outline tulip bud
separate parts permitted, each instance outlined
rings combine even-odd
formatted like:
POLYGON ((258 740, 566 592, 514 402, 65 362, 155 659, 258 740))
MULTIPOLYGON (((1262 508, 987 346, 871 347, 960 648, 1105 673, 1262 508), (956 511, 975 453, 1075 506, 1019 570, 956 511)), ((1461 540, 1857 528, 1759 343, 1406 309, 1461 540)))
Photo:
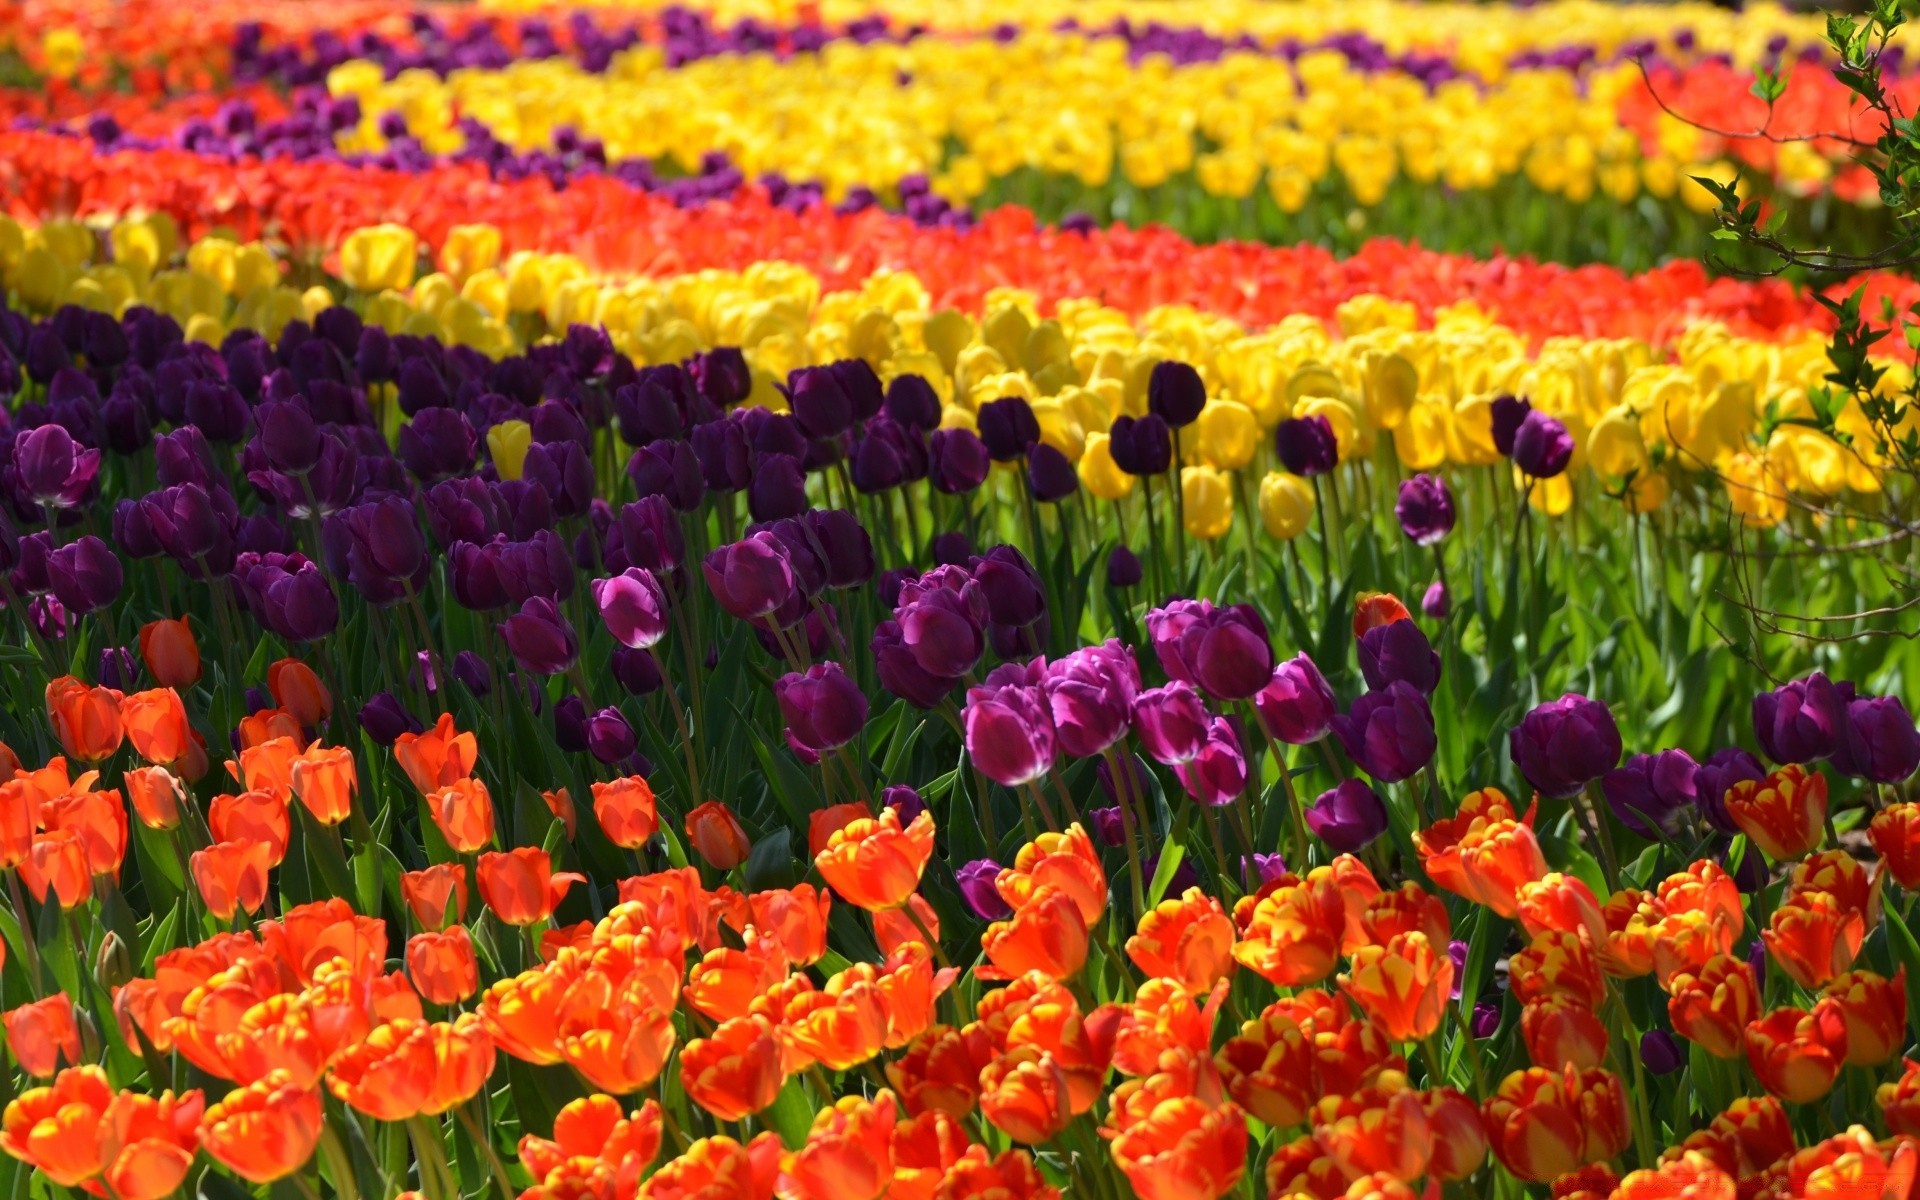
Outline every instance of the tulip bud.
POLYGON ((94 977, 106 994, 111 995, 137 975, 136 966, 132 955, 126 943, 116 931, 109 930, 102 939, 94 962, 94 977))

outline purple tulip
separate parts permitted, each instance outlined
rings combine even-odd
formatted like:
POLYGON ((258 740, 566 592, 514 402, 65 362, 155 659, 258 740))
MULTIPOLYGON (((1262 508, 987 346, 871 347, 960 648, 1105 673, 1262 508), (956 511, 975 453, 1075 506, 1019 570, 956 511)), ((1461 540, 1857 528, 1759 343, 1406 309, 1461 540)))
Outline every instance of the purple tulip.
POLYGON ((170 486, 140 499, 141 516, 159 545, 191 578, 211 578, 229 573, 234 562, 237 515, 232 497, 224 491, 210 491, 197 483, 170 486))
POLYGON ((186 391, 184 411, 187 421, 200 430, 211 443, 232 444, 243 440, 248 427, 250 412, 245 400, 236 389, 223 380, 207 379, 194 382, 186 391))
POLYGON ((1031 625, 1046 614, 1046 599, 1043 584, 1036 570, 1016 547, 1004 544, 993 547, 972 562, 972 573, 986 600, 992 624, 1019 627, 1031 625))
POLYGON ((492 670, 488 663, 472 650, 461 650, 455 655, 452 674, 475 698, 483 698, 491 693, 492 687, 492 670))
POLYGON ((1191 759, 1174 766, 1175 774, 1189 794, 1196 800, 1212 808, 1232 803, 1244 790, 1247 782, 1247 763, 1232 721, 1216 716, 1209 721, 1205 740, 1191 759))
POLYGON ((703 396, 719 408, 728 408, 747 399, 752 390, 752 377, 742 351, 737 347, 720 347, 694 356, 688 363, 688 369, 703 396))
POLYGON ((98 474, 100 454, 97 449, 78 447, 66 429, 58 425, 43 425, 20 436, 13 446, 13 463, 19 494, 33 505, 51 508, 68 508, 80 505, 92 486, 98 474))
POLYGON ((1337 702, 1329 685, 1309 656, 1304 652, 1276 667, 1267 683, 1254 697, 1255 707, 1269 736, 1288 744, 1302 745, 1321 740, 1332 728, 1332 720, 1338 711, 1337 702))
POLYGON ((1125 827, 1121 808, 1116 806, 1088 810, 1087 814, 1094 839, 1101 845, 1118 847, 1125 844, 1125 827))
POLYGON ((875 565, 871 538, 854 513, 843 509, 813 509, 800 518, 808 539, 824 565, 826 588, 845 589, 864 585, 874 577, 875 565))
POLYGON ((1395 680, 1382 690, 1368 692, 1357 699, 1347 714, 1333 716, 1330 725, 1350 758, 1376 780, 1391 783, 1409 778, 1430 760, 1437 744, 1432 713, 1425 696, 1406 682, 1395 680))
POLYGON ((1765 778, 1766 772, 1759 760, 1742 748, 1728 747, 1716 752, 1697 768, 1694 784, 1694 792, 1702 814, 1715 829, 1729 834, 1738 832, 1738 826, 1731 818, 1725 806, 1725 796, 1734 784, 1743 780, 1759 781, 1765 778))
POLYGON ((890 619, 877 625, 870 644, 879 682, 890 693, 921 709, 931 709, 939 705, 958 683, 958 677, 933 674, 921 667, 912 649, 905 643, 900 622, 890 619))
POLYGON ((1205 385, 1196 369, 1184 362, 1168 360, 1156 363, 1149 374, 1147 393, 1149 411, 1163 419, 1173 428, 1181 428, 1197 420, 1207 401, 1205 385))
POLYGON ((1125 415, 1115 418, 1109 430, 1109 450, 1117 467, 1127 474, 1138 477, 1150 477, 1165 473, 1172 464, 1171 430, 1166 420, 1157 414, 1150 413, 1143 417, 1137 418, 1125 415))
POLYGON ((786 605, 797 596, 794 568, 788 550, 773 533, 761 531, 710 552, 702 562, 703 575, 718 604, 731 615, 741 619, 765 617, 786 605))
POLYGON ((851 479, 856 489, 863 494, 879 494, 900 486, 908 480, 910 473, 909 459, 914 453, 911 434, 883 415, 868 424, 865 434, 855 446, 850 466, 851 479))
POLYGON ((1454 977, 1450 992, 1450 998, 1457 1001, 1462 995, 1464 978, 1470 947, 1465 941, 1454 939, 1449 942, 1448 955, 1454 966, 1454 977))
POLYGON ((1212 718, 1195 688, 1185 681, 1176 680, 1164 686, 1143 692, 1135 700, 1133 717, 1135 731, 1148 755, 1162 764, 1175 765, 1191 761, 1205 746, 1212 718))
MULTIPOLYGON (((1184 894, 1188 889, 1199 887, 1201 882, 1192 857, 1184 857, 1174 870, 1168 883, 1167 894, 1176 896, 1184 894)), ((1162 855, 1155 853, 1145 857, 1141 863, 1143 875, 1150 880, 1157 874, 1162 855)))
POLYGON ((853 403, 835 372, 830 367, 804 367, 790 372, 784 389, 793 415, 807 436, 817 440, 834 438, 848 429, 854 421, 853 403))
POLYGON ((1251 856, 1250 864, 1243 856, 1243 865, 1251 865, 1253 882, 1258 886, 1273 882, 1288 872, 1288 865, 1280 853, 1256 853, 1251 856))
POLYGON ((1920 764, 1920 733, 1906 707, 1895 697, 1864 697, 1851 700, 1847 708, 1847 720, 1835 740, 1832 765, 1844 774, 1883 784, 1898 783, 1911 776, 1920 764))
POLYGON ((1338 444, 1330 422, 1325 416, 1316 416, 1283 419, 1275 428, 1276 453, 1289 473, 1305 477, 1319 476, 1331 471, 1338 464, 1338 444))
MULTIPOLYGON (((409 471, 425 484, 468 471, 474 463, 478 445, 478 435, 465 415, 453 408, 430 408, 422 411, 400 428, 397 453, 409 471)), ((529 450, 529 466, 533 456, 529 450)))
POLYGON ((960 566, 941 567, 903 585, 895 612, 901 640, 922 672, 952 682, 969 673, 979 662, 985 650, 984 631, 990 617, 986 596, 978 583, 960 566))
POLYGON ((1566 799, 1617 766, 1623 747, 1617 726, 1607 706, 1582 695, 1569 693, 1533 708, 1509 733, 1510 758, 1533 789, 1550 798, 1566 799))
POLYGON ((502 622, 499 627, 510 651, 522 669, 534 674, 553 675, 565 672, 577 662, 578 641, 573 627, 552 600, 536 596, 524 602, 518 613, 502 622))
POLYGON ((1040 437, 1038 422, 1030 404, 1024 397, 1004 396, 981 405, 976 415, 978 434, 993 461, 1012 462, 1027 454, 1040 437))
POLYGON ((938 429, 931 434, 928 449, 928 478, 936 490, 951 495, 970 493, 983 483, 991 466, 991 458, 984 442, 970 430, 958 429, 938 429))
POLYGON ((765 455, 758 464, 747 488, 749 513, 755 522, 769 522, 797 516, 808 509, 805 475, 798 459, 784 454, 765 455))
POLYGON ((1322 794, 1304 813, 1305 821, 1310 830, 1331 848, 1340 853, 1356 853, 1384 833, 1389 822, 1385 803, 1368 784, 1358 778, 1349 778, 1322 794))
POLYGON ((73 615, 82 615, 107 607, 119 596, 124 582, 123 570, 119 560, 105 542, 93 535, 85 535, 73 542, 52 551, 47 558, 48 588, 73 615))
POLYGON ((1132 649, 1111 638, 1103 645, 1082 648, 1046 666, 1044 688, 1060 749, 1072 758, 1097 757, 1125 736, 1131 724, 1133 705, 1142 685, 1132 649))
POLYGON ((1685 1064, 1687 1055, 1673 1034, 1663 1029, 1655 1028, 1644 1033, 1640 1042, 1640 1055, 1649 1072, 1656 1077, 1672 1074, 1685 1064))
POLYGON ((140 674, 140 661, 128 647, 105 646, 101 648, 96 664, 95 680, 99 685, 123 692, 136 690, 140 674))
POLYGON ((1504 394, 1494 398, 1489 407, 1491 432, 1491 438, 1497 452, 1502 456, 1511 457, 1514 452, 1514 445, 1519 428, 1532 409, 1530 402, 1523 398, 1517 398, 1510 394, 1504 394))
POLYGON ((745 428, 740 422, 725 419, 703 423, 692 428, 690 440, 706 487, 714 492, 733 492, 745 489, 752 480, 751 454, 745 428))
POLYGON ((1029 488, 1035 500, 1044 503, 1054 503, 1071 496, 1079 488, 1078 479, 1074 466, 1060 450, 1045 442, 1037 442, 1029 449, 1027 465, 1027 479, 1029 488))
POLYGON ((1118 781, 1128 789, 1124 798, 1116 786, 1116 777, 1110 766, 1115 759, 1103 757, 1098 760, 1095 767, 1096 778, 1104 795, 1117 804, 1123 802, 1132 803, 1135 798, 1143 798, 1150 793, 1151 777, 1145 763, 1138 755, 1124 750, 1117 759, 1122 765, 1118 781))
POLYGON ((618 708, 609 706, 591 715, 586 722, 585 733, 587 748, 596 760, 605 764, 617 764, 631 757, 637 748, 637 740, 632 727, 618 708))
POLYGON ((610 668, 612 675, 630 695, 643 696, 659 690, 663 682, 658 664, 650 652, 619 645, 611 655, 610 668))
POLYGON ((976 917, 983 921, 996 921, 1012 916, 1012 910, 996 889, 995 882, 1003 868, 995 861, 983 858, 966 863, 956 870, 955 877, 963 900, 976 917))
POLYGON ((1403 680, 1429 697, 1438 685, 1442 663, 1426 636, 1413 620, 1398 620, 1368 628, 1359 639, 1358 656, 1362 673, 1370 689, 1379 690, 1394 680, 1403 680))
POLYGON ((868 702, 855 683, 847 677, 838 663, 830 662, 812 666, 804 673, 792 672, 775 683, 775 694, 789 734, 794 742, 819 755, 853 742, 864 728, 868 714, 868 702))
POLYGON ((330 584, 317 565, 299 554, 246 554, 238 557, 231 578, 253 615, 266 628, 287 641, 299 643, 317 640, 333 632, 338 623, 338 605, 330 584))
POLYGON ((1045 775, 1052 767, 1059 747, 1042 685, 1044 666, 1009 663, 996 668, 981 685, 969 689, 964 713, 965 745, 972 763, 984 776, 1012 789, 1045 775))
POLYGON ((904 374, 894 378, 888 386, 884 406, 885 415, 906 428, 929 432, 938 427, 941 416, 941 403, 937 393, 926 379, 916 374, 904 374))
POLYGON ((660 439, 636 450, 629 460, 626 468, 638 497, 663 496, 676 511, 688 512, 698 508, 704 496, 705 484, 700 463, 691 445, 686 442, 660 439))
POLYGON ((1762 751, 1777 764, 1806 763, 1831 756, 1846 731, 1850 703, 1854 697, 1852 683, 1834 683, 1824 673, 1814 672, 1804 679, 1792 681, 1775 690, 1757 694, 1752 701, 1753 726, 1762 751))
POLYGON ((669 571, 678 568, 684 555, 684 539, 679 522, 668 502, 662 496, 651 496, 621 507, 615 527, 618 531, 620 555, 626 564, 657 572, 669 571))
POLYGON ((644 568, 632 567, 617 576, 595 580, 591 586, 594 599, 604 623, 616 641, 629 648, 645 649, 658 643, 665 635, 667 628, 667 598, 655 576, 644 568))
POLYGON ((1500 1027, 1502 1020, 1502 1007, 1498 1002, 1482 1000, 1475 1003, 1470 1025, 1473 1036, 1477 1039, 1483 1040, 1493 1037, 1500 1027))
POLYGON ((357 719, 361 727, 377 745, 391 746, 402 733, 423 731, 425 727, 390 691, 374 693, 359 710, 357 719))
POLYGON ((612 398, 617 432, 623 441, 637 447, 662 439, 678 439, 685 431, 688 398, 693 387, 692 380, 679 367, 670 365, 643 368, 634 382, 617 388, 612 398))
POLYGON ((1116 544, 1110 553, 1107 565, 1107 580, 1109 587, 1121 590, 1129 589, 1139 584, 1143 576, 1143 569, 1139 557, 1123 544, 1116 544))
MULTIPOLYGON (((540 486, 548 493, 556 515, 563 518, 581 515, 587 511, 594 494, 595 478, 593 466, 586 449, 576 441, 564 440, 536 443, 528 449, 523 465, 524 479, 540 486)), ((684 447, 687 457, 692 451, 684 447)))
POLYGON ((577 695, 569 694, 561 698, 555 705, 553 715, 556 744, 563 753, 573 754, 585 752, 588 748, 587 735, 587 713, 584 701, 577 695))
MULTIPOLYGON (((930 545, 931 556, 936 566, 954 566, 964 568, 976 557, 971 538, 963 531, 947 531, 934 536, 930 545)), ((909 581, 917 576, 911 573, 905 577, 909 581)))
POLYGON ((1454 501, 1446 482, 1437 476, 1421 472, 1400 484, 1395 512, 1405 535, 1419 545, 1428 546, 1443 540, 1454 527, 1456 517, 1454 501))
POLYGON ((882 789, 880 800, 882 807, 894 810, 903 825, 909 825, 920 813, 928 811, 928 804, 916 789, 908 785, 892 785, 882 789))
POLYGON ((1218 608, 1205 601, 1176 601, 1148 615, 1147 624, 1159 659, 1170 678, 1193 682, 1215 699, 1230 700, 1251 698, 1269 683, 1274 669, 1274 655, 1264 622, 1250 604, 1218 608))
POLYGON ((264 402, 255 411, 256 436, 254 440, 274 470, 296 475, 308 473, 318 462, 322 450, 319 428, 302 400, 264 402))
POLYGON ((1445 620, 1450 613, 1450 598, 1444 581, 1436 579, 1426 590, 1421 601, 1422 612, 1432 620, 1445 620))
POLYGON ((1566 469, 1575 448, 1573 438, 1561 421, 1537 409, 1526 414, 1514 436, 1512 448, 1512 461, 1525 475, 1535 479, 1548 479, 1559 475, 1566 469))
POLYGON ((1643 837, 1653 838, 1660 834, 1672 835, 1683 812, 1698 805, 1696 785, 1701 768, 1684 750, 1674 749, 1651 754, 1635 754, 1622 766, 1607 772, 1601 779, 1602 789, 1612 813, 1630 830, 1643 837))

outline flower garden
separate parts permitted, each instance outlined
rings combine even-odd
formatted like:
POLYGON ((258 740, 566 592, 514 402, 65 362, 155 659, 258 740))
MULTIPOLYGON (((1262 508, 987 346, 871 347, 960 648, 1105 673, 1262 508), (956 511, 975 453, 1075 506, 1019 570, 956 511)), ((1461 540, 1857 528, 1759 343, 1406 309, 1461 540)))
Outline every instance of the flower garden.
POLYGON ((1911 235, 1862 149, 1914 135, 1861 99, 1920 108, 1920 68, 1893 38, 1866 85, 1822 18, 1767 5, 1354 3, 898 0, 414 4, 400 0, 22 0, 0 13, 0 1181, 11 1200, 1216 1200, 1914 1200, 1920 1196, 1920 912, 1920 434, 1913 411, 1920 290, 1908 267, 1831 277, 1745 269, 1721 189, 1760 198, 1769 234, 1860 257, 1911 235), (1856 337, 1864 313, 1906 336, 1856 337))

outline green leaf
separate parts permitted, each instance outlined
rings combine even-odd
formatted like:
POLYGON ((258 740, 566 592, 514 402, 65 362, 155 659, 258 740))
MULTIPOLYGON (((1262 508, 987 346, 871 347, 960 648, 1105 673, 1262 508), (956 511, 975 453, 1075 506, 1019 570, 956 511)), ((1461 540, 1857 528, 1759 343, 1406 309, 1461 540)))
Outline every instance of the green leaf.
POLYGON ((1911 986, 1915 979, 1920 979, 1920 943, 1893 906, 1885 908, 1885 922, 1888 933, 1888 941, 1896 962, 1906 969, 1909 984, 1908 991, 1909 1025, 1920 1024, 1920 988, 1911 986))
POLYGON ((1184 847, 1176 842, 1169 842, 1165 847, 1149 887, 1148 907, 1157 906, 1165 896, 1172 882, 1174 875, 1185 855, 1184 847))
MULTIPOLYGON (((797 1150, 805 1146, 814 1114, 814 1104, 808 1098, 797 1077, 789 1078, 771 1106, 760 1114, 762 1120, 778 1133, 783 1144, 790 1149, 797 1150)), ((820 1098, 821 1105, 829 1103, 831 1098, 820 1098)))
POLYGON ((792 887, 804 876, 805 871, 795 858, 791 842, 791 831, 783 826, 774 830, 754 844, 743 869, 747 891, 754 892, 792 887))

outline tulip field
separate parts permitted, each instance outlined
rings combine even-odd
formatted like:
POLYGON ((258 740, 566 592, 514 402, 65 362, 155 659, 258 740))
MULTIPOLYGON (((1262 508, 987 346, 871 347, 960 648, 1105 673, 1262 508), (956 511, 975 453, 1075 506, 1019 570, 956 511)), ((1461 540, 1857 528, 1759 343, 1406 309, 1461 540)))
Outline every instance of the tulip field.
POLYGON ((1820 13, 1699 3, 842 0, 16 0, 0 20, 0 1197, 31 1200, 1920 1200, 1920 566, 1920 280, 1878 248, 1910 244, 1912 215, 1869 155, 1896 156, 1920 101, 1920 46, 1895 29, 1867 68, 1820 13), (1773 270, 1727 214, 1733 187, 1758 228, 1860 269, 1773 270))

